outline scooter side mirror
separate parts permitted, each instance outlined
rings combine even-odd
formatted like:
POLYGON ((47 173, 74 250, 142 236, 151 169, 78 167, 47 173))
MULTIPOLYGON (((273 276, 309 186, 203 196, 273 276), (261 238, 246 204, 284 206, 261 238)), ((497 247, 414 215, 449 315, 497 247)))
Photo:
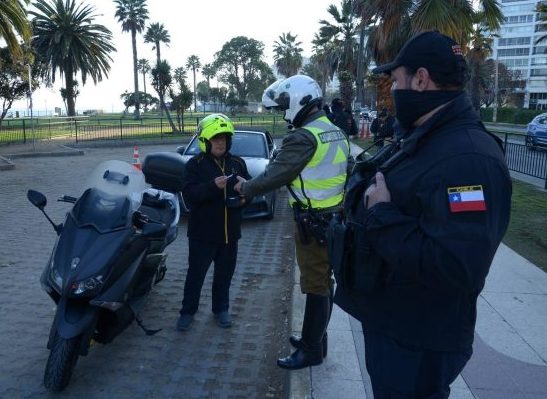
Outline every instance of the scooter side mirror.
POLYGON ((176 152, 181 155, 183 155, 186 148, 186 146, 184 145, 180 146, 179 145, 176 149, 176 152))
POLYGON ((33 190, 28 190, 27 194, 27 198, 32 204, 38 208, 38 209, 43 210, 47 204, 47 200, 45 196, 45 195, 40 192, 33 190))
POLYGON ((144 237, 151 239, 160 239, 164 238, 167 232, 167 227, 165 224, 161 223, 147 223, 143 225, 142 229, 142 233, 144 237))

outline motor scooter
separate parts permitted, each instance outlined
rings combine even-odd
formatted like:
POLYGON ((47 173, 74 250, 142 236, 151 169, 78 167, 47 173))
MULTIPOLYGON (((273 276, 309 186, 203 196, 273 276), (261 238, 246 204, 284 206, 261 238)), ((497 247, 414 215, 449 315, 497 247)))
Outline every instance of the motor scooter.
POLYGON ((154 153, 145 158, 142 172, 129 163, 118 161, 107 161, 98 165, 88 177, 83 193, 78 197, 64 195, 58 200, 73 204, 62 224, 55 224, 44 210, 48 199, 41 193, 30 189, 27 194, 28 200, 41 211, 52 225, 58 236, 51 255, 40 279, 42 287, 57 305, 47 345, 50 351, 44 374, 44 384, 47 389, 57 392, 67 387, 78 358, 88 354, 91 342, 109 343, 135 320, 149 336, 157 331, 146 329, 138 317, 139 311, 152 287, 163 279, 167 269, 165 248, 177 238, 177 226, 180 214, 178 196, 183 174, 183 163, 177 153, 154 153))

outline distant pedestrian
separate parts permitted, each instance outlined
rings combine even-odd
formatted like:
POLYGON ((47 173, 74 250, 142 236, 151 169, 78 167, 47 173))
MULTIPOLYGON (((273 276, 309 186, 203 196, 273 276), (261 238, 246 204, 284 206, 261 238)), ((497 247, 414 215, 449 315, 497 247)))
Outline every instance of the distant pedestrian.
POLYGON ((332 118, 332 122, 341 129, 345 133, 347 137, 350 137, 352 132, 352 123, 353 117, 345 109, 345 105, 343 101, 339 98, 334 98, 331 102, 332 118))
POLYGON ((378 116, 372 123, 370 129, 373 136, 374 141, 377 147, 383 147, 384 139, 388 139, 394 137, 394 130, 395 118, 391 116, 387 108, 384 108, 378 116))
POLYGON ((366 363, 375 399, 402 398, 448 398, 451 385, 471 357, 477 311, 477 299, 484 285, 492 260, 508 226, 511 206, 511 180, 506 163, 501 140, 487 131, 476 114, 466 92, 467 65, 460 46, 452 39, 436 31, 418 34, 405 44, 393 62, 378 67, 372 72, 390 74, 396 115, 403 137, 390 158, 382 162, 380 170, 359 200, 360 213, 354 236, 362 238, 358 246, 362 262, 356 272, 377 276, 358 291, 341 281, 337 286, 335 301, 343 309, 361 321, 365 340, 366 363))

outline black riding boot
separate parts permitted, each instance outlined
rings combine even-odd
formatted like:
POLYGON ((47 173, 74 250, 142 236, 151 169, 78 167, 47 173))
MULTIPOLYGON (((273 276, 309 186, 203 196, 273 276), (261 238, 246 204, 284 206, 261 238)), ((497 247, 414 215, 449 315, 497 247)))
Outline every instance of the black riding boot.
MULTIPOLYGON (((301 336, 295 335, 291 335, 289 339, 290 343, 293 347, 300 350, 302 346, 301 341, 301 336)), ((323 358, 327 357, 328 347, 328 335, 326 329, 322 339, 322 348, 323 358)), ((333 302, 334 293, 334 287, 331 287, 329 298, 329 312, 327 322, 327 327, 331 317, 334 301, 333 302)))
POLYGON ((300 369, 321 364, 323 359, 322 348, 322 340, 328 323, 329 311, 329 297, 312 294, 307 294, 302 332, 302 338, 300 342, 301 347, 296 350, 288 357, 277 359, 278 367, 294 370, 300 369))

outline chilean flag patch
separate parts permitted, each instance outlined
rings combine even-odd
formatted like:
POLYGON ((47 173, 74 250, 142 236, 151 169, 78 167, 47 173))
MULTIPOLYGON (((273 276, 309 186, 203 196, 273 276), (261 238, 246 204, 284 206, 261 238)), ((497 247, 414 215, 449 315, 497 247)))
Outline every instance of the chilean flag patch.
POLYGON ((452 187, 448 188, 448 198, 451 212, 454 213, 458 212, 477 211, 486 211, 486 205, 482 185, 478 185, 474 186, 452 187))

